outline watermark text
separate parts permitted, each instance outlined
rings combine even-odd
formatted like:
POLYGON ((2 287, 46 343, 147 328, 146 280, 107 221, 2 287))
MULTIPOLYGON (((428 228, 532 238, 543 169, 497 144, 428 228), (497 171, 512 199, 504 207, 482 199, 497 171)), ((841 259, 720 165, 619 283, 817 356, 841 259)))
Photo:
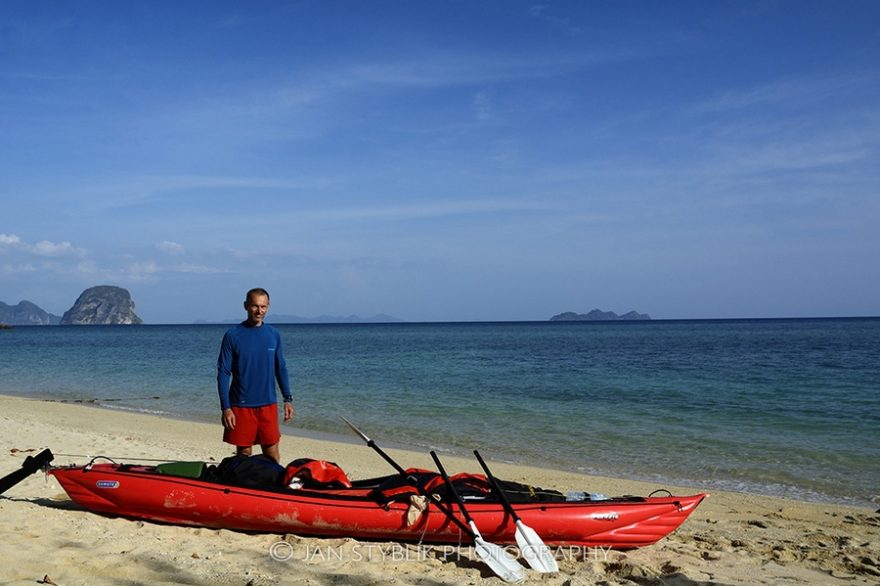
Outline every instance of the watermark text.
MULTIPOLYGON (((280 540, 269 545, 269 556, 273 561, 284 562, 293 560, 314 563, 328 563, 348 561, 361 562, 422 562, 432 558, 447 561, 471 560, 477 557, 471 546, 410 544, 390 543, 363 543, 357 542, 340 545, 297 543, 280 540)), ((551 556, 560 561, 586 562, 591 561, 608 561, 611 548, 576 546, 557 546, 548 548, 551 556)), ((509 555, 527 560, 536 553, 528 549, 522 550, 516 546, 511 545, 503 548, 509 555)))

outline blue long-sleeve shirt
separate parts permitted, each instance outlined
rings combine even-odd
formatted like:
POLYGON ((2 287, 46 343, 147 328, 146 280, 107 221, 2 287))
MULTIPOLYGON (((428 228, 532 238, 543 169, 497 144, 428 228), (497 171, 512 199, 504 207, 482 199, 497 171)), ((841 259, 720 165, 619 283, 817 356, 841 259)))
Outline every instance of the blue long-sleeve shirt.
POLYGON ((285 401, 292 401, 287 368, 283 356, 280 334, 276 329, 265 323, 258 327, 248 326, 246 321, 227 330, 222 341, 217 366, 218 390, 222 411, 233 405, 243 407, 258 407, 277 403, 276 382, 281 391, 285 401))

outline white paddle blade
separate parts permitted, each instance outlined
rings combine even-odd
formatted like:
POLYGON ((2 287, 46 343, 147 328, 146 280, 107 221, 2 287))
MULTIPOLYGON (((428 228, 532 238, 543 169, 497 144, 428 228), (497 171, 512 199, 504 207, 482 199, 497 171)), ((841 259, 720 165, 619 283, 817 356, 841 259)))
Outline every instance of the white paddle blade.
POLYGON ((475 551, 477 556, 486 563, 495 574, 506 582, 517 584, 523 582, 526 576, 523 567, 508 553, 501 547, 491 543, 486 542, 481 538, 477 537, 475 540, 475 551))
POLYGON ((551 573, 560 571, 557 562, 551 551, 532 528, 517 520, 516 525, 515 539, 522 554, 533 570, 545 573, 551 573))
POLYGON ((485 562, 496 575, 506 582, 517 584, 525 580, 525 572, 522 566, 517 562, 515 558, 504 549, 497 545, 485 541, 480 534, 475 524, 471 521, 469 524, 474 534, 474 542, 476 555, 485 562))

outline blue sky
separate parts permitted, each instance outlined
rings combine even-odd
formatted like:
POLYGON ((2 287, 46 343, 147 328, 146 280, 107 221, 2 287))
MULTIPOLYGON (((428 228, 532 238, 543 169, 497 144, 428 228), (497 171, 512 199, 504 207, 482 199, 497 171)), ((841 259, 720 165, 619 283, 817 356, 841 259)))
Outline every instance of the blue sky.
POLYGON ((870 1, 658 2, 383 2, 105 2, 5 2, 0 20, 0 300, 13 305, 24 298, 60 315, 89 285, 110 284, 128 287, 146 323, 178 323, 239 317, 244 290, 257 285, 271 290, 273 312, 306 316, 387 313, 410 321, 541 320, 561 311, 636 310, 661 318, 880 315, 880 3, 870 1))

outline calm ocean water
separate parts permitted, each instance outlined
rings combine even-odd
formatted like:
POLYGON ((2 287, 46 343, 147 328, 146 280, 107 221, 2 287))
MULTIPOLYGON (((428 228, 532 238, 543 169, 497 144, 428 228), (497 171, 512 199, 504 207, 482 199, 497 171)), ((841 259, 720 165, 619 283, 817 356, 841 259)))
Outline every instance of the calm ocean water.
MULTIPOLYGON (((659 321, 641 322, 280 325, 298 412, 294 427, 306 431, 348 434, 338 415, 349 417, 381 445, 402 444, 469 454, 474 447, 493 458, 563 469, 671 483, 875 506, 880 496, 880 319, 846 319, 659 321)), ((61 400, 96 400, 103 405, 219 423, 214 364, 225 324, 123 327, 18 327, 0 332, 0 393, 61 400)))

